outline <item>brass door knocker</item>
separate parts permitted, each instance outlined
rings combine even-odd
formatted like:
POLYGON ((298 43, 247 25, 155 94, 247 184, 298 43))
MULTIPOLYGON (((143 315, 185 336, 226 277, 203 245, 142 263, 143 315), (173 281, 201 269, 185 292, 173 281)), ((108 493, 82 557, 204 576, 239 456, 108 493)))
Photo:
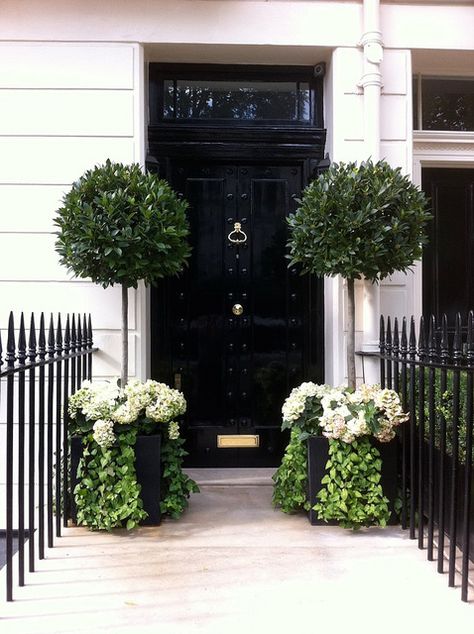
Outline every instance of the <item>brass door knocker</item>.
POLYGON ((241 222, 234 222, 234 230, 229 233, 228 238, 229 242, 236 244, 244 244, 247 240, 247 235, 241 228, 241 222))

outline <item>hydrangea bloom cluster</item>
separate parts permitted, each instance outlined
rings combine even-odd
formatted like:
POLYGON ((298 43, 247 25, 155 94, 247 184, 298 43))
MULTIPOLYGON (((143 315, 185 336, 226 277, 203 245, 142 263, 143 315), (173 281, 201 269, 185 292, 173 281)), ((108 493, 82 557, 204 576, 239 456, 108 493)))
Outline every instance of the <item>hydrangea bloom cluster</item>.
POLYGON ((312 400, 316 399, 319 402, 327 394, 334 390, 329 385, 321 385, 310 382, 304 382, 299 386, 294 388, 291 392, 289 396, 285 401, 282 408, 283 420, 288 426, 300 419, 307 406, 308 399, 312 400))
POLYGON ((114 444, 115 439, 115 435, 113 430, 114 424, 112 421, 99 419, 94 423, 93 428, 93 437, 96 443, 102 447, 107 448, 114 444))
POLYGON ((85 380, 81 385, 81 389, 77 391, 69 398, 68 409, 70 417, 75 419, 78 413, 82 413, 87 420, 110 419, 112 413, 117 406, 117 400, 120 395, 120 388, 112 383, 95 383, 85 380))
POLYGON ((402 409, 397 393, 388 389, 382 389, 377 385, 361 385, 356 391, 351 391, 347 388, 332 388, 326 385, 304 383, 292 391, 282 408, 284 424, 298 425, 303 428, 305 423, 304 419, 313 416, 317 412, 318 431, 328 438, 340 440, 349 444, 359 437, 371 435, 381 442, 388 442, 394 438, 396 427, 410 418, 402 409), (315 401, 319 401, 319 410, 315 401))
POLYGON ((141 421, 150 420, 157 423, 169 424, 169 439, 177 439, 179 435, 179 425, 173 420, 186 412, 186 402, 183 395, 165 384, 150 380, 143 383, 138 380, 133 380, 122 390, 111 383, 92 383, 88 381, 84 381, 80 389, 69 398, 69 414, 72 419, 82 418, 88 421, 95 421, 93 427, 93 436, 95 441, 104 448, 111 446, 115 439, 116 426, 135 423, 139 425, 141 421))
POLYGON ((183 395, 177 390, 175 390, 163 384, 159 384, 161 389, 158 397, 146 407, 146 417, 158 422, 166 422, 183 414, 186 410, 186 402, 183 395))

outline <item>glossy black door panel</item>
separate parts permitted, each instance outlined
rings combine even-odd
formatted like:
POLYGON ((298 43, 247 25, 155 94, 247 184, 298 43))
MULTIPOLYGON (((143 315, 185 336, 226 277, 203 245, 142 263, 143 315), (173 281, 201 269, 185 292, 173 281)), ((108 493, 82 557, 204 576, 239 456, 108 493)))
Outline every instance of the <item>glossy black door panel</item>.
POLYGON ((304 167, 303 163, 270 165, 209 163, 175 160, 170 163, 168 176, 174 188, 189 201, 192 253, 188 269, 176 279, 166 281, 153 291, 154 336, 153 375, 181 387, 189 403, 183 431, 190 455, 189 464, 195 466, 273 466, 278 465, 288 436, 280 431, 282 402, 291 388, 306 378, 322 380, 321 329, 320 283, 287 268, 286 251, 287 231, 286 216, 296 205, 295 200, 304 185, 304 167), (259 435, 259 448, 217 448, 217 436, 228 435, 259 435))

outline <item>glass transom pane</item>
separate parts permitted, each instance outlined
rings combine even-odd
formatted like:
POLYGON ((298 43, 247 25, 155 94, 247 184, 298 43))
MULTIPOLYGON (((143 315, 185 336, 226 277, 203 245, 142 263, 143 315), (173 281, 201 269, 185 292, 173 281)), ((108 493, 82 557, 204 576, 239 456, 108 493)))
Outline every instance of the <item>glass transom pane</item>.
POLYGON ((422 78, 422 129, 431 130, 474 131, 474 80, 468 79, 422 78))
POLYGON ((309 83, 303 82, 237 81, 197 80, 164 80, 164 119, 184 120, 188 119, 199 120, 219 119, 236 120, 268 120, 311 121, 309 83))

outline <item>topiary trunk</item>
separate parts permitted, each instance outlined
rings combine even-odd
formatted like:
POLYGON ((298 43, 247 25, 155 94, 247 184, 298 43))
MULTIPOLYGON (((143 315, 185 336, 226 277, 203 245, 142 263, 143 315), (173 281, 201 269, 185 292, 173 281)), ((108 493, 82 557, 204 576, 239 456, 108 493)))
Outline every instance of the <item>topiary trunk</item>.
POLYGON ((347 350, 347 364, 348 386, 354 389, 356 388, 355 354, 355 279, 347 279, 347 294, 348 300, 347 304, 348 308, 348 315, 347 350))
POLYGON ((122 285, 122 328, 121 332, 122 336, 122 346, 121 369, 121 387, 123 388, 127 385, 128 379, 128 288, 126 285, 122 285))

